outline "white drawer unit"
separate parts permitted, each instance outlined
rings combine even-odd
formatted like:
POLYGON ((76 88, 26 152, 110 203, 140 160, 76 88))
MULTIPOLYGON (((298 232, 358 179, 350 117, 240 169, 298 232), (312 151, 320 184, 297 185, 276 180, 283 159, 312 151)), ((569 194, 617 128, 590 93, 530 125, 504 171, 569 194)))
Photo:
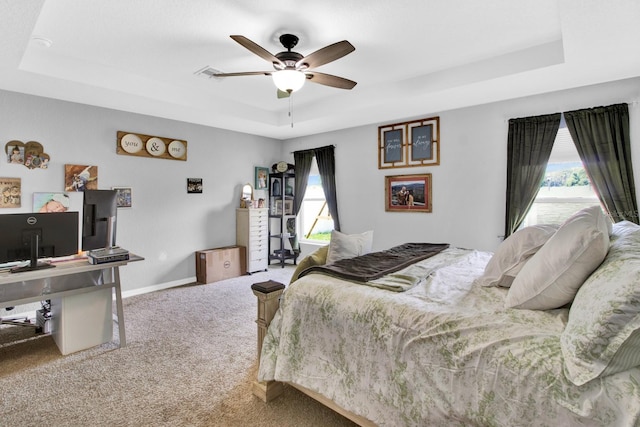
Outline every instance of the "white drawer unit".
POLYGON ((246 247, 246 268, 248 273, 265 270, 268 268, 268 242, 269 238, 268 223, 268 208, 238 208, 236 211, 236 245, 246 247))

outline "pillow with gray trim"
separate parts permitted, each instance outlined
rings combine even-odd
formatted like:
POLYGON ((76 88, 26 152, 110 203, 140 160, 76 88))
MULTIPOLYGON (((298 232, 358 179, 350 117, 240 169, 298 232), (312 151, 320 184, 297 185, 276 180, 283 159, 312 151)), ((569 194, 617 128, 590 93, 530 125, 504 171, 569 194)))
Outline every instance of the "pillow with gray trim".
POLYGON ((331 264, 342 259, 352 258, 357 256, 364 255, 371 252, 372 248, 373 231, 369 231, 359 234, 345 234, 335 230, 331 231, 331 238, 327 255, 326 264, 331 264))
POLYGON ((599 206, 593 206, 579 211, 564 222, 557 231, 522 268, 514 280, 505 300, 506 306, 512 308, 543 310, 558 308, 572 301, 578 290, 587 278, 601 263, 605 257, 609 248, 609 230, 612 223, 599 206))
POLYGON ((477 283, 486 287, 498 286, 505 287, 510 287, 515 277, 529 259, 533 255, 550 239, 559 227, 559 225, 545 224, 540 224, 523 228, 510 235, 499 246, 491 258, 485 269, 484 274, 479 278, 477 283))

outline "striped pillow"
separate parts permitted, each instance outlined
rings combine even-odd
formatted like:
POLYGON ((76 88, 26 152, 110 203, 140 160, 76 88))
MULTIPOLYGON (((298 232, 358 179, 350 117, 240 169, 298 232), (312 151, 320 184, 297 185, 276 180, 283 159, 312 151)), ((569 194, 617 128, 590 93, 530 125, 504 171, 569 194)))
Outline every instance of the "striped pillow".
POLYGON ((614 224, 610 249, 603 263, 585 282, 576 295, 569 313, 568 322, 561 336, 561 346, 565 362, 565 374, 575 385, 581 385, 593 379, 617 373, 640 365, 640 285, 640 226, 626 222, 623 228, 614 224))

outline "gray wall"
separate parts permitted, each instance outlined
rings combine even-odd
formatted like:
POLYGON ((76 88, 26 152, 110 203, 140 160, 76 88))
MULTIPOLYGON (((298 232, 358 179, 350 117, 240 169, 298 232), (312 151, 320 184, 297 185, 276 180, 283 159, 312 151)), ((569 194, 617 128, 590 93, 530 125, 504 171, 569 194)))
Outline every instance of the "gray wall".
MULTIPOLYGON (((332 144, 336 145, 336 173, 340 219, 343 232, 352 233, 374 230, 374 249, 382 249, 408 241, 446 242, 456 246, 493 251, 502 240, 497 236, 503 235, 505 212, 507 137, 508 119, 625 102, 630 103, 632 152, 635 169, 636 188, 640 188, 640 119, 637 101, 640 95, 640 78, 608 84, 588 87, 455 110, 429 113, 416 117, 395 119, 372 125, 294 139, 285 142, 284 153, 332 144), (441 161, 439 166, 402 168, 379 170, 376 150, 378 126, 423 118, 439 116, 441 129, 441 161), (428 173, 432 173, 433 213, 384 212, 385 175, 428 173)), ((304 254, 314 249, 308 245, 302 245, 304 254)))
POLYGON ((28 212, 32 210, 32 192, 64 191, 64 164, 98 165, 99 188, 108 189, 114 186, 132 187, 133 208, 118 210, 118 244, 144 257, 145 261, 131 264, 121 270, 124 294, 145 288, 186 283, 195 280, 195 250, 235 244, 235 209, 238 205, 242 184, 254 181, 254 166, 268 166, 280 159, 282 142, 276 140, 180 122, 20 94, 0 91, 0 144, 4 154, 4 146, 9 140, 39 141, 51 158, 49 168, 30 170, 23 166, 0 161, 0 177, 21 177, 23 200, 21 209, 2 209, 0 213, 28 212), (116 134, 118 130, 186 140, 188 144, 188 162, 181 161, 116 155, 116 134), (202 194, 186 194, 186 178, 203 178, 204 190, 202 194))
MULTIPOLYGON (((623 102, 630 102, 633 162, 640 164, 640 122, 637 101, 640 97, 640 78, 618 82, 450 111, 426 113, 418 117, 390 118, 387 122, 283 141, 163 119, 8 92, 0 92, 0 141, 3 147, 9 140, 36 141, 42 143, 51 160, 48 170, 29 170, 23 166, 0 162, 0 177, 22 177, 23 206, 19 209, 3 209, 0 213, 27 212, 32 209, 30 198, 33 192, 63 191, 64 164, 91 164, 99 167, 99 187, 128 186, 133 188, 133 208, 118 210, 118 244, 145 257, 145 261, 132 264, 121 270, 125 295, 185 283, 195 280, 194 250, 235 244, 235 212, 242 183, 253 182, 254 166, 269 166, 279 160, 292 161, 292 151, 332 144, 336 146, 336 174, 342 229, 349 234, 374 229, 374 249, 382 249, 408 241, 447 242, 460 247, 495 250, 503 233, 506 177, 507 119, 623 102), (435 116, 441 117, 441 162, 440 166, 379 170, 377 166, 377 129, 379 125, 435 116), (391 213, 384 210, 384 176, 431 172, 433 180, 433 213, 391 213), (116 134, 118 130, 188 140, 188 162, 116 155, 116 134), (187 177, 203 178, 204 194, 186 194, 187 177)), ((636 186, 640 189, 640 172, 636 172, 636 186)), ((314 248, 303 245, 303 255, 314 248)))

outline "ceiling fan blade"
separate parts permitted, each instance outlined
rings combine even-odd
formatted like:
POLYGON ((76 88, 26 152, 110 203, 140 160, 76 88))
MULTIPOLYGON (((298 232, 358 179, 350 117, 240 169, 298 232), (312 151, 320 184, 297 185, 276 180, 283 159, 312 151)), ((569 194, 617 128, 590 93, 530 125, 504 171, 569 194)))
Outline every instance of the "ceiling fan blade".
POLYGON ((290 93, 285 91, 279 90, 278 88, 277 93, 277 98, 279 99, 286 98, 290 97, 290 93))
POLYGON ((213 74, 213 77, 225 77, 242 76, 259 75, 263 75, 270 76, 272 73, 272 71, 256 71, 254 72, 243 72, 225 73, 221 73, 213 74))
POLYGON ((284 69, 284 64, 275 56, 254 42, 247 38, 243 36, 239 35, 231 35, 230 37, 235 41, 250 51, 271 63, 280 65, 284 69))
POLYGON ((323 65, 336 60, 354 51, 355 47, 345 40, 343 40, 320 49, 308 55, 300 60, 296 63, 296 69, 304 64, 310 69, 323 65))
POLYGON ((328 74, 316 72, 306 72, 307 80, 308 78, 311 82, 333 87, 343 89, 351 89, 356 86, 356 82, 348 79, 328 74))

